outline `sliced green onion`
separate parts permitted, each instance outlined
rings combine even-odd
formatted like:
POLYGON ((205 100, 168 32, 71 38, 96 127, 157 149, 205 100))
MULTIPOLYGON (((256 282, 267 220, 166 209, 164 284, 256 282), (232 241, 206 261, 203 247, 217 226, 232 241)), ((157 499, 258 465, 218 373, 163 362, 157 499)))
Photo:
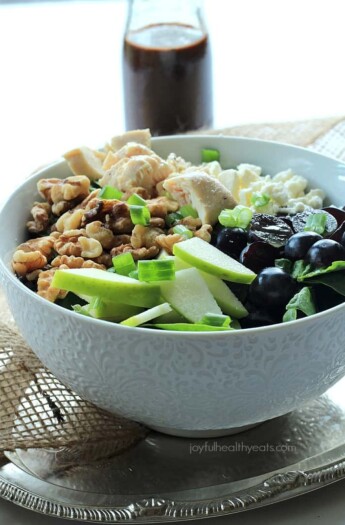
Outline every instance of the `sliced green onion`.
POLYGON ((131 278, 138 280, 138 270, 133 270, 135 271, 131 271, 128 276, 131 278))
POLYGON ((134 193, 127 199, 127 203, 128 205, 132 205, 145 206, 147 203, 143 198, 138 195, 139 194, 134 193))
POLYGON ((269 195, 265 193, 262 193, 254 192, 251 198, 251 202, 255 208, 258 208, 266 206, 270 201, 271 199, 269 195))
POLYGON ((173 231, 176 235, 177 234, 184 236, 187 239, 189 239, 193 237, 193 232, 183 225, 175 225, 177 226, 173 227, 173 231))
POLYGON ((218 314, 208 313, 203 316, 199 324, 203 324, 211 326, 229 327, 230 325, 231 320, 230 316, 226 315, 218 314))
POLYGON ((226 227, 235 227, 246 228, 249 224, 252 219, 253 215, 253 211, 249 208, 243 205, 239 205, 232 209, 223 209, 219 216, 218 220, 220 224, 226 227))
POLYGON ((315 213, 317 214, 312 214, 308 216, 305 227, 304 226, 304 231, 311 231, 321 235, 325 232, 327 217, 325 213, 315 213))
POLYGON ((173 224, 179 221, 184 218, 183 217, 182 214, 177 212, 175 213, 171 213, 166 216, 165 219, 166 224, 169 228, 173 226, 173 224))
POLYGON ((113 267, 111 267, 106 270, 111 273, 115 273, 115 268, 113 267))
POLYGON ((128 253, 123 253, 117 256, 113 257, 112 261, 113 263, 114 268, 116 272, 117 273, 124 276, 128 276, 131 272, 136 270, 136 266, 133 257, 131 253, 127 252, 128 253))
POLYGON ((129 207, 130 211, 130 215, 132 223, 135 225, 139 224, 140 225, 148 226, 150 222, 151 216, 149 211, 147 207, 145 206, 134 205, 130 205, 129 207))
POLYGON ((151 328, 156 328, 164 330, 183 331, 203 332, 222 331, 228 331, 233 329, 231 327, 225 328, 227 327, 214 326, 202 324, 182 323, 156 323, 158 324, 146 325, 144 326, 151 328))
POLYGON ((121 191, 114 187, 108 185, 103 187, 99 195, 99 198, 104 199, 114 199, 119 200, 122 198, 123 194, 121 191))
POLYGON ((174 280, 175 278, 175 265, 173 259, 159 259, 155 260, 144 260, 138 261, 138 277, 139 281, 144 281, 149 282, 153 281, 174 280))
POLYGON ((202 149, 201 154, 202 158, 202 162, 209 163, 207 162, 219 161, 220 157, 220 153, 218 149, 204 148, 206 149, 202 149))
POLYGON ((190 216, 194 218, 198 218, 198 213, 195 208, 194 208, 190 205, 184 205, 186 206, 182 206, 179 210, 179 212, 183 217, 187 217, 190 216))

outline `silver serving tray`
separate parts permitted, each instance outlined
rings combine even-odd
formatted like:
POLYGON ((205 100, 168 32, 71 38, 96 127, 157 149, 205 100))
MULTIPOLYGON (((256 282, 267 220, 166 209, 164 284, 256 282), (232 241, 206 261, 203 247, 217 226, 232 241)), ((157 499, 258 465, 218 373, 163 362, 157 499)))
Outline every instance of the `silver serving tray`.
POLYGON ((324 486, 345 477, 345 378, 322 396, 290 414, 264 423, 250 430, 232 436, 214 439, 192 439, 176 438, 153 432, 133 448, 116 457, 85 462, 85 454, 81 455, 79 450, 31 450, 8 453, 0 469, 0 496, 28 509, 52 516, 92 522, 112 523, 120 521, 153 523, 221 516, 259 507, 294 497, 324 486))

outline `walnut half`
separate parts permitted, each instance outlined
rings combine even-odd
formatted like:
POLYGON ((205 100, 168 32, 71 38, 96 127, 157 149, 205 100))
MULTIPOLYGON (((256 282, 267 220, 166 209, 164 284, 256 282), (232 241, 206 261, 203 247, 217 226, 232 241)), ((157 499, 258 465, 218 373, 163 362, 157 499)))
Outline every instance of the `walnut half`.
POLYGON ((45 231, 48 227, 50 219, 51 211, 51 205, 47 202, 35 202, 31 210, 31 214, 33 218, 33 220, 27 222, 27 228, 30 233, 41 233, 45 231))
POLYGON ((12 266, 14 270, 18 275, 23 276, 36 270, 41 269, 47 264, 47 259, 40 251, 36 251, 26 252, 22 250, 16 250, 13 256, 12 262, 12 266))

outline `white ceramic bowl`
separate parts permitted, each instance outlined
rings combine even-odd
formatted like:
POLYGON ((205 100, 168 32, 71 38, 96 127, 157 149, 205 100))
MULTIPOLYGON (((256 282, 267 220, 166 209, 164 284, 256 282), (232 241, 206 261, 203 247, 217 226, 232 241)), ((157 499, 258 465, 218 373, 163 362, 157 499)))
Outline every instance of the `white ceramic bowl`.
MULTIPOLYGON (((172 434, 192 436, 208 436, 225 434, 285 414, 325 391, 345 374, 345 304, 307 318, 290 323, 227 333, 181 333, 126 327, 84 317, 44 300, 23 286, 13 274, 10 267, 11 256, 15 248, 25 237, 25 226, 32 203, 37 198, 36 183, 42 177, 67 177, 71 172, 62 160, 47 167, 23 183, 10 198, 1 211, 0 275, 12 313, 24 337, 45 365, 62 381, 82 396, 103 408, 172 434)), ((249 139, 209 136, 177 136, 153 139, 153 147, 162 157, 174 152, 196 163, 200 161, 200 150, 204 147, 219 148, 223 167, 232 167, 242 162, 257 164, 270 174, 289 168, 308 178, 311 186, 324 188, 331 202, 337 205, 345 204, 345 164, 301 148, 249 139)))

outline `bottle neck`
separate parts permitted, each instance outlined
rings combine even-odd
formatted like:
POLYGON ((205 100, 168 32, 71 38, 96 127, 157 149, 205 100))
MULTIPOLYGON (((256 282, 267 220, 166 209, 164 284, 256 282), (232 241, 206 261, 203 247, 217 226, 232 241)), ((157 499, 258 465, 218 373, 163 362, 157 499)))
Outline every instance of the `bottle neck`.
POLYGON ((129 0, 127 20, 125 30, 126 33, 144 28, 143 27, 162 24, 180 24, 190 26, 200 30, 206 34, 206 28, 203 15, 203 0, 129 0))

